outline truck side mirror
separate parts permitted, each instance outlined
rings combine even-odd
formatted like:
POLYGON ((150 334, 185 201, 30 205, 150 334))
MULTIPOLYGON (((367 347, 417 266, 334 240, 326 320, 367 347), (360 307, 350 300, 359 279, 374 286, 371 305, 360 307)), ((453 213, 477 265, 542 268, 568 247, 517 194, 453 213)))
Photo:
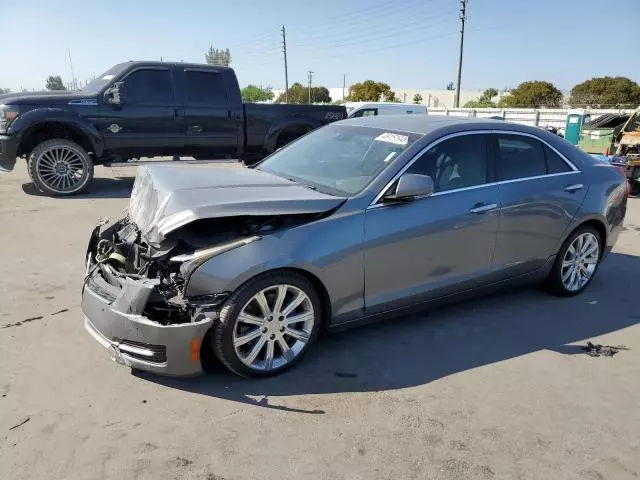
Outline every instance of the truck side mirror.
POLYGON ((117 82, 106 90, 104 94, 104 99, 105 103, 113 105, 122 105, 122 98, 124 91, 124 82, 117 82))

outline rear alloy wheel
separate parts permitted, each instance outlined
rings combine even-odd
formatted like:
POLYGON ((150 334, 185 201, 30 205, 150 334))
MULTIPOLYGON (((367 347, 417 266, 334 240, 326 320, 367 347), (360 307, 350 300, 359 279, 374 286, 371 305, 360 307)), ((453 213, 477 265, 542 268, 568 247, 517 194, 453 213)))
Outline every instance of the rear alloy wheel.
POLYGON ((44 193, 57 196, 64 196, 76 194, 85 190, 93 178, 93 163, 90 156, 80 145, 65 139, 51 139, 37 145, 31 153, 28 160, 28 168, 30 177, 38 189, 44 193))
POLYGON ((287 369, 297 362, 308 349, 316 338, 321 319, 321 307, 319 299, 311 284, 303 277, 296 274, 284 273, 275 273, 262 276, 250 281, 233 294, 225 304, 221 312, 220 321, 214 328, 212 338, 214 353, 231 371, 243 376, 270 376, 287 369))
POLYGON ((602 249, 600 235, 594 228, 586 226, 580 228, 573 233, 562 246, 549 277, 548 282, 552 293, 562 296, 572 296, 578 294, 589 284, 596 272, 599 262, 602 249))

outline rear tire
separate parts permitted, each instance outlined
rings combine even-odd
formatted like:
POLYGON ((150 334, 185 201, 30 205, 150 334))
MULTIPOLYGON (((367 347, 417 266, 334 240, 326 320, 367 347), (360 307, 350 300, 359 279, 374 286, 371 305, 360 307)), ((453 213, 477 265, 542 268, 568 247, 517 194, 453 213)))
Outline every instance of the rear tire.
POLYGON ((92 160, 88 153, 80 145, 66 139, 50 139, 41 143, 34 148, 28 159, 28 169, 29 175, 38 190, 46 194, 54 196, 67 196, 84 192, 93 179, 94 169, 92 160))
POLYGON ((240 376, 267 377, 283 372, 298 362, 316 340, 322 319, 322 307, 320 298, 310 282, 302 276, 295 273, 285 272, 273 272, 261 275, 247 282, 232 294, 221 309, 219 321, 212 327, 211 344, 214 354, 228 369, 240 376))
POLYGON ((557 296, 569 297, 579 294, 589 285, 596 273, 603 249, 602 240, 598 231, 592 226, 584 225, 574 231, 563 244, 559 251, 546 283, 549 292, 557 296))

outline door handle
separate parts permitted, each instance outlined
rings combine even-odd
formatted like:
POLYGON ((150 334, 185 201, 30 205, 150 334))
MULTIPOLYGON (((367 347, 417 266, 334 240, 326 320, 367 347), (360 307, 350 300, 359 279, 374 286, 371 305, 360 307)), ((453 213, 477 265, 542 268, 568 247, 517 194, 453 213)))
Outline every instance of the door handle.
POLYGON ((200 125, 190 125, 188 128, 189 132, 197 133, 201 133, 203 131, 203 127, 200 125))
POLYGON ((479 214, 487 212, 495 209, 499 206, 495 203, 492 203, 488 204, 478 204, 469 210, 469 212, 475 214, 479 214))
POLYGON ((564 191, 572 193, 581 189, 585 186, 582 184, 572 184, 564 187, 564 191))

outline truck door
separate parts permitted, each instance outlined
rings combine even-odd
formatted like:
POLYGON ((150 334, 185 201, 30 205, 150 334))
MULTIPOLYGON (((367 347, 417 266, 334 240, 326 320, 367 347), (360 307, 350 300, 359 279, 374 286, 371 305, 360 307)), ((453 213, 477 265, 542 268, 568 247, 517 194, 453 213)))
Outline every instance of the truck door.
POLYGON ((173 73, 169 67, 160 67, 150 66, 133 70, 122 79, 123 84, 120 105, 102 105, 100 113, 99 128, 104 137, 106 147, 110 152, 127 157, 170 155, 180 153, 185 144, 184 119, 181 115, 181 104, 175 93, 173 73))
POLYGON ((232 108, 232 95, 222 72, 214 68, 183 68, 183 98, 186 135, 185 154, 202 155, 217 157, 238 154, 239 147, 238 142, 243 123, 242 111, 232 108))

